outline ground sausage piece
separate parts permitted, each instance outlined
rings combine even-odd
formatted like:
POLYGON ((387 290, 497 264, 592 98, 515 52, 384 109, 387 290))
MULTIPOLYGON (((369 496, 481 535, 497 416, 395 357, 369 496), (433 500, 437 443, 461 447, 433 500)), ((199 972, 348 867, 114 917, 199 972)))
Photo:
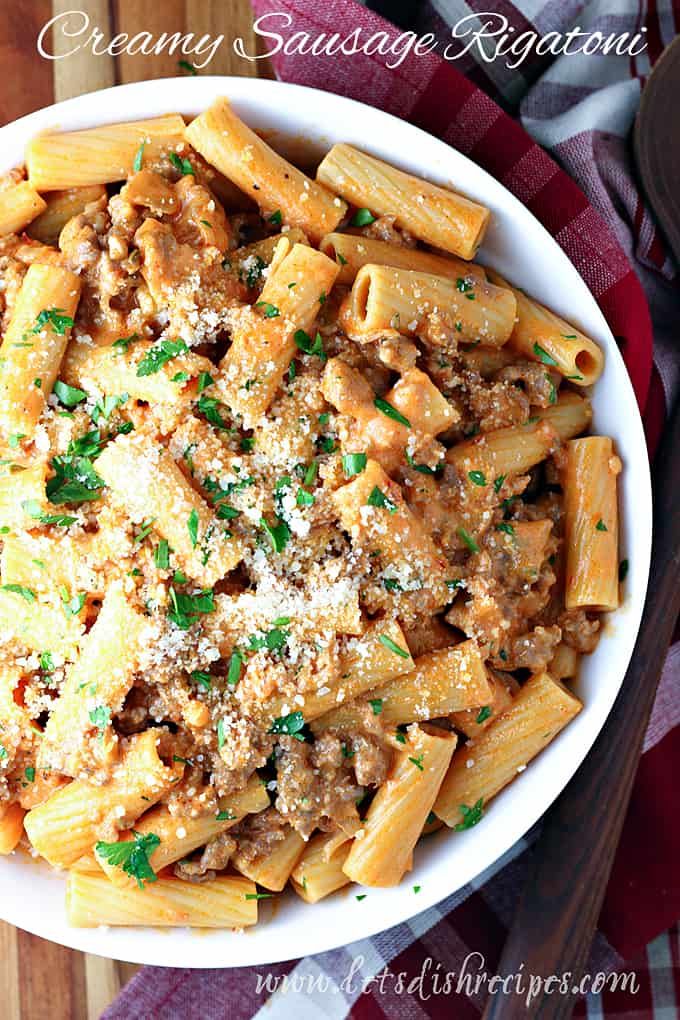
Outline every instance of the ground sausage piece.
POLYGON ((594 650, 599 640, 600 621, 596 618, 589 618, 584 610, 568 610, 560 615, 557 622, 562 629, 563 639, 566 644, 581 653, 587 654, 594 650))
POLYGON ((350 824, 356 817, 356 802, 364 791, 352 780, 349 765, 353 751, 334 734, 326 732, 311 745, 286 736, 280 739, 281 752, 277 759, 277 796, 275 806, 291 825, 306 839, 319 827, 325 830, 350 824))
POLYGON ((236 839, 239 851, 247 861, 251 861, 261 856, 270 854, 276 845, 284 839, 286 835, 287 821, 275 808, 271 807, 263 811, 249 816, 242 822, 230 830, 230 835, 236 839))
POLYGON ((500 656, 489 659, 490 664, 498 669, 514 670, 521 668, 529 669, 534 673, 545 669, 561 639, 561 632, 560 627, 554 626, 546 628, 538 626, 530 632, 519 636, 507 642, 503 650, 505 657, 500 656))
POLYGON ((549 372, 538 364, 527 362, 506 366, 496 373, 495 378, 498 382, 522 383, 524 391, 530 403, 540 407, 547 407, 556 402, 556 386, 549 372))
POLYGON ((218 871, 223 871, 227 866, 237 844, 229 832, 223 832, 208 842, 197 860, 184 860, 177 863, 174 868, 174 874, 178 878, 196 883, 200 883, 214 880, 218 871))

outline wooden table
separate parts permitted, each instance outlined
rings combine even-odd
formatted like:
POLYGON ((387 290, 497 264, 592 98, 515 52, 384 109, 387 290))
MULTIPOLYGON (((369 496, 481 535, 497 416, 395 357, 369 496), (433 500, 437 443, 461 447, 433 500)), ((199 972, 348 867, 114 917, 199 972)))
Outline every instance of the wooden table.
MULTIPOLYGON (((177 75, 180 71, 176 55, 102 57, 83 52, 51 62, 39 55, 35 44, 42 28, 54 15, 75 9, 84 11, 109 39, 114 33, 148 31, 156 38, 161 32, 190 31, 199 36, 224 34, 225 40, 207 69, 207 73, 272 77, 267 61, 250 62, 237 57, 229 42, 236 37, 243 37, 248 52, 254 52, 255 41, 249 0, 100 0, 33 0, 27 4, 0 3, 0 64, 4 69, 0 91, 0 124, 4 124, 34 110, 72 96, 121 83, 177 75)), ((135 972, 137 967, 69 950, 0 922, 0 1017, 4 1020, 80 1020, 97 1018, 135 972)), ((65 52, 58 40, 54 40, 54 52, 65 52)))

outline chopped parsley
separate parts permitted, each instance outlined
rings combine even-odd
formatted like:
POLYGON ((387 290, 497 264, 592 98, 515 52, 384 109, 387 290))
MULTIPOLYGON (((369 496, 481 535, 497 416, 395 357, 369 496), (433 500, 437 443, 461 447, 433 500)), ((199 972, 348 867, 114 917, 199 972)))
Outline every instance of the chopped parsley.
POLYGON ((385 415, 395 421, 409 428, 412 426, 409 420, 388 402, 382 398, 376 397, 374 401, 374 406, 385 415))
POLYGON ((483 706, 480 710, 475 720, 477 724, 481 724, 485 722, 492 714, 492 710, 490 706, 483 706))
POLYGON ((219 811, 215 817, 217 821, 231 821, 237 818, 236 814, 229 809, 219 811))
POLYGON ((190 678, 201 687, 206 690, 210 690, 212 686, 212 680, 211 676, 208 672, 200 670, 195 670, 190 673, 190 678))
POLYGON ((475 470, 468 472, 468 477, 473 484, 482 487, 487 485, 486 478, 483 472, 475 470))
POLYGON ((287 715, 275 718, 268 732, 274 734, 284 734, 297 737, 304 726, 304 720, 302 712, 296 711, 287 715))
POLYGON ((32 783, 35 781, 36 771, 35 767, 27 767, 25 770, 25 777, 28 783, 32 783))
POLYGON ((187 522, 187 528, 191 542, 192 548, 196 548, 198 541, 199 517, 197 510, 193 508, 190 513, 187 522))
POLYGON ((185 60, 180 60, 177 62, 179 68, 192 76, 196 76, 198 72, 197 68, 192 64, 185 60))
POLYGON ((153 524, 156 519, 155 517, 142 522, 140 530, 133 540, 135 544, 140 544, 151 532, 153 524))
POLYGON ((54 308, 42 310, 37 317, 35 325, 31 331, 34 334, 38 334, 49 324, 56 335, 64 336, 67 329, 72 328, 74 324, 73 318, 62 313, 64 309, 54 308))
POLYGON ((52 654, 48 649, 40 653, 40 668, 43 673, 52 673, 55 668, 54 662, 52 654))
POLYGON ((472 807, 462 804, 458 807, 464 819, 454 827, 455 831, 463 831, 472 828, 480 821, 483 816, 483 798, 480 798, 472 807))
POLYGON ((76 517, 60 514, 49 514, 42 511, 39 503, 35 500, 26 500, 21 503, 22 508, 29 517, 42 523, 48 525, 68 526, 76 522, 76 517))
POLYGON ((383 699, 379 698, 369 699, 369 703, 371 706, 373 711, 373 715, 376 716, 381 714, 383 709, 383 699))
POLYGON ((97 402, 92 410, 91 417, 93 423, 97 424, 102 417, 107 421, 113 412, 117 407, 125 404, 129 398, 128 393, 123 393, 119 395, 104 396, 103 400, 97 402))
POLYGON ((342 465, 345 476, 349 478, 359 474, 366 468, 367 460, 367 453, 351 453, 342 455, 342 465))
POLYGON ((375 218, 368 208, 359 208, 355 213, 351 221, 351 225, 357 227, 361 227, 369 225, 375 222, 375 218))
POLYGON ((236 686, 240 680, 241 670, 243 663, 243 658, 241 654, 238 650, 234 650, 230 658, 227 676, 227 683, 231 686, 236 686))
MULTIPOLYGON (((259 281, 266 266, 266 262, 258 255, 252 257, 252 262, 249 258, 244 281, 247 287, 251 289, 255 287, 259 281)), ((243 266, 238 275, 243 279, 243 266)))
POLYGON ((89 712, 89 718, 98 731, 99 739, 103 740, 104 734, 111 720, 111 710, 108 706, 100 705, 89 712))
POLYGON ((460 526, 457 530, 457 535, 464 543, 472 553, 479 553, 479 547, 474 539, 464 527, 460 526))
POLYGON ((312 506, 315 502, 315 496, 303 489, 299 487, 296 497, 296 505, 299 507, 312 506))
POLYGON ((595 526, 597 531, 603 532, 607 532, 608 530, 607 526, 605 524, 602 520, 603 519, 599 519, 596 524, 595 526))
POLYGON ((86 392, 81 389, 71 386, 60 380, 56 380, 53 387, 53 392, 64 406, 71 408, 76 406, 87 398, 86 392))
POLYGON ((268 219, 269 222, 277 226, 282 224, 282 215, 281 210, 277 210, 269 216, 268 219))
POLYGON ((133 172, 137 173, 142 170, 145 145, 143 141, 139 146, 136 152, 133 163, 133 172))
POLYGON ((291 532, 286 522, 276 517, 277 523, 273 526, 269 524, 265 518, 261 518, 260 525, 267 535, 272 545, 274 552, 281 553, 284 549, 291 536, 291 532))
POLYGON ((145 882, 155 883, 157 877, 150 863, 150 857, 160 844, 162 840, 156 834, 150 833, 143 835, 132 829, 133 840, 108 843, 100 841, 95 844, 95 853, 112 866, 120 868, 128 875, 136 880, 139 889, 145 889, 145 882))
POLYGON ((383 646, 393 653, 403 658, 408 659, 410 658, 410 652, 402 648, 387 635, 385 634, 380 634, 378 640, 383 646))
POLYGON ((169 558, 170 548, 166 539, 161 539, 154 551, 154 560, 155 566, 159 569, 169 569, 169 558))
POLYGON ((405 455, 407 463, 413 470, 426 475, 434 476, 438 474, 439 468, 432 468, 425 464, 416 464, 407 447, 405 450, 405 455))
POLYGON ((127 352, 130 345, 140 339, 139 335, 136 332, 127 337, 119 338, 112 344, 113 350, 118 354, 123 354, 127 352))
POLYGON ((513 525, 508 522, 501 522, 495 526, 495 530, 505 533, 512 536, 515 534, 513 525))
POLYGON ((170 161, 174 168, 183 175, 194 175, 195 173, 194 169, 189 159, 180 157, 176 152, 170 152, 169 157, 170 161))
POLYGON ((66 616, 76 616, 81 612, 86 600, 86 593, 77 593, 71 596, 66 588, 62 586, 60 593, 63 609, 66 616))
POLYGON ((193 595, 178 592, 171 586, 169 592, 172 607, 168 613, 168 617, 179 629, 188 630, 191 626, 200 616, 215 611, 214 592, 209 589, 202 590, 193 595))
POLYGON ((456 288, 459 292, 463 293, 468 300, 475 300, 474 285, 463 278, 457 278, 456 283, 456 288))
POLYGON ((390 514, 396 513, 397 509, 397 505, 387 496, 386 496, 378 486, 374 486, 367 500, 367 505, 387 509, 390 514))
POLYGON ((263 308, 263 315, 266 320, 280 316, 280 312, 277 306, 265 301, 257 301, 255 307, 259 308, 263 308))
POLYGON ((421 771, 424 771, 423 761, 424 759, 424 754, 421 754, 415 757, 409 757, 408 760, 416 767, 421 771))
POLYGON ((322 335, 317 331, 314 340, 302 329, 297 329, 294 334, 294 340, 297 347, 304 353, 311 356, 313 355, 317 356, 324 362, 328 359, 324 349, 322 335))
POLYGON ((32 602, 36 601, 36 597, 35 593, 32 589, 16 584, 4 584, 0 586, 1 590, 11 592, 21 596, 25 601, 32 602))
POLYGON ((204 415, 208 422, 219 429, 226 430, 229 428, 228 424, 222 416, 220 410, 221 405, 217 399, 202 393, 199 397, 197 404, 197 410, 204 415))
POLYGON ((540 345, 536 342, 533 346, 533 353, 542 363, 551 366, 557 366, 557 361, 540 345))
POLYGON ((180 354, 188 353, 188 347, 184 340, 180 338, 176 340, 162 340, 153 346, 144 356, 138 364, 136 372, 136 377, 145 377, 156 373, 171 360, 180 354))
POLYGON ((496 477, 493 484, 495 494, 499 493, 506 478, 505 474, 496 477))

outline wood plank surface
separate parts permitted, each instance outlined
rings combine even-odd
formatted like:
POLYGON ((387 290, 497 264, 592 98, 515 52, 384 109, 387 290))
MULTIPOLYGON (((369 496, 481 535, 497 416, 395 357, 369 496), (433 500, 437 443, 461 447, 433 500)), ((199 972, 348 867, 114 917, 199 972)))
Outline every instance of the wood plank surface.
MULTIPOLYGON (((243 36, 248 53, 255 49, 250 0, 78 0, 33 0, 28 4, 0 3, 0 65, 8 71, 0 84, 0 125, 54 102, 115 84, 183 74, 178 62, 182 55, 95 56, 85 48, 65 58, 51 61, 38 55, 36 44, 41 28, 54 16, 75 10, 87 13, 91 28, 96 26, 109 38, 117 33, 149 32, 155 37, 164 32, 193 32, 196 37, 225 35, 225 39, 203 73, 271 77, 271 68, 263 61, 255 63, 238 58, 231 47, 232 38, 243 36)), ((72 951, 0 922, 0 1020, 97 1020, 138 968, 132 965, 72 951)), ((47 34, 45 48, 57 55, 68 52, 74 44, 59 33, 47 34)))

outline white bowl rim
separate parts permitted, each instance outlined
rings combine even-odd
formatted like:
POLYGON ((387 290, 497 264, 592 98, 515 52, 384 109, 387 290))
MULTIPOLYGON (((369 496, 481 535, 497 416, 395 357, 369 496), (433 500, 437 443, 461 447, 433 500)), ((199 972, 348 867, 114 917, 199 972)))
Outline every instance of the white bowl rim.
MULTIPOLYGON (((596 693, 575 721, 490 806, 483 824, 463 834, 429 837, 422 865, 418 854, 414 870, 398 889, 370 890, 360 905, 342 892, 311 908, 290 894, 279 908, 243 934, 218 930, 200 938, 186 929, 74 929, 67 926, 61 896, 64 881, 47 867, 19 853, 0 860, 0 917, 13 925, 73 949, 135 963, 197 968, 261 965, 315 954, 371 936, 412 918, 490 872, 550 806, 586 756, 604 724, 620 688, 637 635, 645 599, 651 551, 651 484, 644 435, 635 397, 616 342, 596 302, 574 266, 540 222, 507 189, 467 157, 421 129, 377 109, 332 93, 272 80, 203 75, 138 82, 90 93, 47 107, 0 128, 3 149, 2 172, 20 162, 25 143, 35 134, 48 129, 69 130, 123 120, 135 120, 171 112, 195 114, 223 93, 253 126, 324 143, 341 140, 335 124, 345 127, 342 137, 376 154, 447 185, 452 179, 460 190, 487 203, 494 213, 494 221, 482 251, 483 259, 521 284, 523 264, 509 268, 506 229, 520 225, 538 274, 544 258, 558 269, 559 292, 546 295, 544 285, 531 291, 567 317, 574 319, 606 348, 607 366, 593 396, 595 414, 615 436, 626 435, 625 447, 619 450, 627 468, 622 477, 623 547, 630 564, 623 603, 604 628, 604 637, 584 670, 592 674, 597 653, 605 647, 616 668, 609 689, 596 693), (599 396, 605 378, 612 384, 612 401, 599 396), (438 881, 422 881, 418 897, 413 895, 412 880, 421 880, 421 873, 438 881), (542 784, 541 798, 532 800, 530 793, 542 784), (455 859, 458 870, 447 865, 447 855, 455 859), (313 119, 320 107, 324 107, 324 119, 313 119)), ((519 236, 512 236, 509 247, 518 246, 519 236)))

